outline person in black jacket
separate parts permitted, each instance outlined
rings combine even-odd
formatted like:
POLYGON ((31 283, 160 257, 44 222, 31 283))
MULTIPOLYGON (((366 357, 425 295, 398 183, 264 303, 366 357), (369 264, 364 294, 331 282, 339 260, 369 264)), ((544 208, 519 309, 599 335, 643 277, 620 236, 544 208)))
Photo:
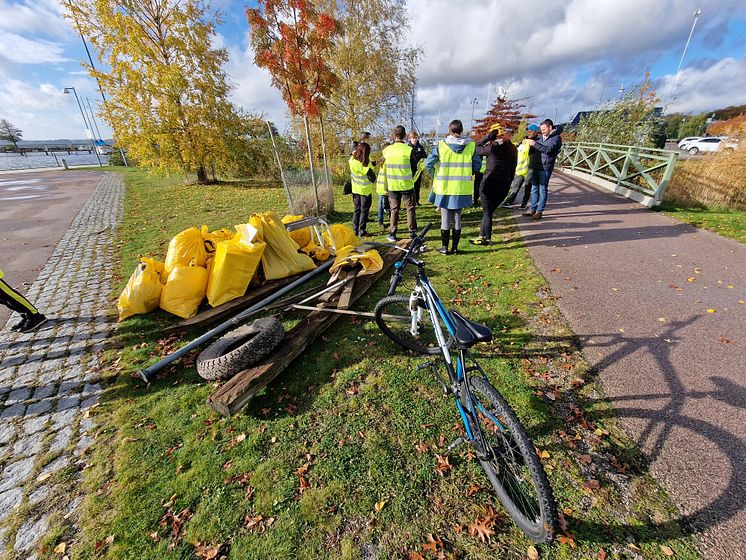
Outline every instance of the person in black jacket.
MULTIPOLYGON (((412 146, 413 150, 412 154, 418 163, 427 158, 427 154, 424 148, 420 142, 418 133, 414 131, 411 131, 408 136, 408 143, 412 146)), ((414 193, 416 206, 421 206, 420 201, 420 190, 422 178, 421 174, 414 183, 414 193)))
POLYGON ((556 159, 560 151, 562 143, 561 136, 561 127, 555 128, 552 120, 546 118, 540 125, 543 138, 528 141, 531 147, 540 152, 541 167, 533 172, 532 181, 530 211, 523 214, 525 216, 530 216, 537 220, 541 219, 548 195, 548 183, 552 173, 556 159))
POLYGON ((480 199, 482 204, 483 214, 480 230, 480 236, 471 242, 478 245, 487 245, 491 244, 492 222, 494 211, 507 195, 514 176, 517 163, 517 149, 500 125, 496 124, 491 127, 489 133, 477 143, 476 153, 480 156, 486 156, 486 167, 480 187, 480 199))

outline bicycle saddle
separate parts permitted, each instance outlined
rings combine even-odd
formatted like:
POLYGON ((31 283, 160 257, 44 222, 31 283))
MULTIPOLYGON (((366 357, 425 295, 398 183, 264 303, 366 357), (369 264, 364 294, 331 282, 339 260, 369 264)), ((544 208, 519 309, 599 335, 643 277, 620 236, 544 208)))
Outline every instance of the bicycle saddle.
POLYGON ((449 312, 455 327, 454 337, 459 347, 468 348, 479 342, 486 342, 492 340, 492 331, 487 326, 472 321, 466 318, 457 311, 453 310, 449 312))

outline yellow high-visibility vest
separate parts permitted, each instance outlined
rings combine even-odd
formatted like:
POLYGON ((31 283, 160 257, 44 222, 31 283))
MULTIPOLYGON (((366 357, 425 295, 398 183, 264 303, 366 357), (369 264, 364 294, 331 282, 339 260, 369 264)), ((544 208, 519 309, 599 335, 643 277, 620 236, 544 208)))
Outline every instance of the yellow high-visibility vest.
POLYGON ((412 147, 406 143, 400 142, 396 142, 383 149, 383 156, 385 160, 386 170, 386 178, 388 191, 406 191, 414 188, 412 171, 410 162, 412 147))
POLYGON ((386 168, 385 161, 379 170, 377 177, 376 184, 376 190, 377 194, 382 195, 387 195, 387 187, 386 168))
POLYGON ((373 183, 367 178, 367 171, 373 169, 371 165, 366 166, 354 157, 350 157, 348 161, 350 169, 351 176, 352 194, 367 195, 372 194, 373 188, 373 183))
POLYGON ((479 172, 483 174, 485 173, 486 169, 486 158, 484 155, 482 158, 482 163, 479 172))
POLYGON ((519 176, 526 176, 528 171, 529 159, 529 150, 530 146, 525 138, 518 147, 518 157, 516 170, 515 174, 519 176))
POLYGON ((440 141, 438 147, 439 163, 433 185, 433 192, 437 195, 472 195, 473 191, 472 172, 472 161, 475 150, 475 142, 469 142, 461 153, 457 153, 450 148, 445 141, 440 141))

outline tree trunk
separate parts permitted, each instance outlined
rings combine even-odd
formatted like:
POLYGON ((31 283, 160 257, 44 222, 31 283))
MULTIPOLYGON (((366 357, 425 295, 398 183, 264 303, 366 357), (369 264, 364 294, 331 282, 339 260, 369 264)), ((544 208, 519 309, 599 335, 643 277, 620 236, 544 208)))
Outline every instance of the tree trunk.
POLYGON ((205 168, 202 164, 197 170, 197 182, 200 184, 205 184, 208 182, 207 175, 205 168))
POLYGON ((330 180, 330 173, 327 158, 325 140, 325 131, 323 117, 319 114, 320 127, 321 131, 322 151, 323 160, 325 172, 325 180, 327 193, 330 197, 331 207, 326 209, 327 212, 332 212, 334 209, 334 197, 331 178, 330 180))
POLYGON ((312 141, 311 143, 310 129, 308 116, 305 113, 303 117, 305 128, 309 161, 312 185, 313 185, 315 200, 315 210, 318 216, 319 212, 319 199, 318 190, 316 182, 314 170, 313 156, 312 141))

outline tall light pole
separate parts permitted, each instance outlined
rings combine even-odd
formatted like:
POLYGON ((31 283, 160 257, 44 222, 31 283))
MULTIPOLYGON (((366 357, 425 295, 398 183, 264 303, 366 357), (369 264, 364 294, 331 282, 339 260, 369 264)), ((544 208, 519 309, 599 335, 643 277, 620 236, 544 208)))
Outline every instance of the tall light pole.
POLYGON ((100 167, 103 166, 99 156, 92 139, 93 133, 89 126, 75 88, 71 86, 72 87, 65 87, 63 91, 64 94, 69 94, 71 90, 74 95, 80 110, 84 123, 86 127, 86 131, 93 150, 95 154, 100 167))
POLYGON ((90 98, 86 97, 86 100, 90 114, 91 119, 96 129, 97 135, 98 133, 98 138, 99 140, 103 140, 101 134, 94 116, 94 113, 92 109, 91 102, 90 98))
POLYGON ((472 105, 471 118, 470 133, 473 129, 474 119, 474 114, 475 108, 478 103, 478 100, 475 96, 469 103, 472 105))
POLYGON ((665 115, 667 108, 672 96, 678 80, 679 73, 694 31, 698 18, 701 13, 701 9, 697 9, 693 14, 694 20, 687 40, 684 47, 677 69, 672 85, 670 89, 663 108, 662 114, 665 115))

